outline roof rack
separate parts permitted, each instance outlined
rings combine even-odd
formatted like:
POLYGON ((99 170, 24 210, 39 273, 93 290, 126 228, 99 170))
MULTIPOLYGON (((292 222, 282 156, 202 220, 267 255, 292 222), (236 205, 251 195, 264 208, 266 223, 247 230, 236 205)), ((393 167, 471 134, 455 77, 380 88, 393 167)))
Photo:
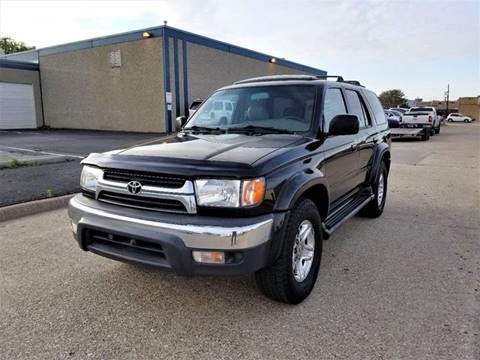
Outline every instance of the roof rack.
POLYGON ((247 79, 234 82, 234 84, 241 84, 257 82, 268 81, 277 81, 298 80, 316 80, 317 78, 316 76, 310 75, 303 75, 299 74, 301 75, 282 75, 264 76, 252 78, 247 79))
POLYGON ((298 80, 296 81, 315 80, 321 80, 336 79, 337 82, 342 82, 358 86, 362 86, 359 81, 355 80, 344 80, 342 76, 338 75, 304 75, 300 74, 298 75, 278 75, 266 76, 251 78, 234 82, 234 84, 242 84, 259 82, 268 81, 268 82, 273 81, 293 81, 298 80))

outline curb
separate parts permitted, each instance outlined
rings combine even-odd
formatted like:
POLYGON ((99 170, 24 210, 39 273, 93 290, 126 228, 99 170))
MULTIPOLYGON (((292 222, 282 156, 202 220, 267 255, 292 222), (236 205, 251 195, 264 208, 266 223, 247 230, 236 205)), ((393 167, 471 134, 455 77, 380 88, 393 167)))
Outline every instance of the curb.
POLYGON ((1 222, 18 218, 43 212, 58 209, 66 206, 68 202, 75 194, 71 194, 52 198, 44 199, 11 205, 0 208, 0 222, 1 222))
MULTIPOLYGON (((75 159, 71 157, 65 156, 47 156, 43 157, 39 156, 36 158, 32 157, 24 160, 17 160, 18 166, 13 168, 25 166, 36 166, 46 164, 50 164, 74 161, 75 159)), ((0 169, 6 169, 11 168, 11 160, 4 161, 0 161, 0 169)))

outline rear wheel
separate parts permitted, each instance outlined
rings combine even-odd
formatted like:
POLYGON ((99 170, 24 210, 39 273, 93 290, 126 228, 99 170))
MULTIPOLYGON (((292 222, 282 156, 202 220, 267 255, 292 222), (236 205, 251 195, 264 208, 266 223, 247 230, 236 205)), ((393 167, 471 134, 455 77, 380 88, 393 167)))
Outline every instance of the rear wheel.
POLYGON ((435 133, 438 134, 440 133, 440 123, 438 127, 438 128, 435 129, 435 133))
POLYGON ((425 128, 421 138, 423 142, 424 141, 428 141, 430 137, 430 129, 426 128, 425 128))
POLYGON ((383 212, 386 200, 387 190, 387 182, 388 172, 386 166, 383 161, 376 177, 375 182, 373 185, 374 198, 362 209, 361 214, 368 217, 375 218, 380 216, 383 212))
POLYGON ((315 284, 319 268, 322 250, 322 232, 320 215, 316 206, 311 200, 302 197, 292 209, 288 222, 282 249, 280 256, 271 266, 260 270, 255 274, 257 285, 266 296, 274 300, 290 304, 297 304, 304 300, 311 292, 315 284))

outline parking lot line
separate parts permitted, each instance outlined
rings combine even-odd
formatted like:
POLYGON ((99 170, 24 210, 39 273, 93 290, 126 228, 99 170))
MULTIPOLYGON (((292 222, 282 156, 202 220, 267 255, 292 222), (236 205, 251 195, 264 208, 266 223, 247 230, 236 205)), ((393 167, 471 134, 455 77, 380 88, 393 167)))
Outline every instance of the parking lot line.
POLYGON ((86 156, 74 155, 76 154, 63 153, 40 151, 30 149, 15 147, 8 146, 4 146, 0 145, 0 149, 12 150, 17 151, 29 152, 39 154, 51 155, 58 156, 66 156, 80 159, 84 159, 85 157, 86 156))

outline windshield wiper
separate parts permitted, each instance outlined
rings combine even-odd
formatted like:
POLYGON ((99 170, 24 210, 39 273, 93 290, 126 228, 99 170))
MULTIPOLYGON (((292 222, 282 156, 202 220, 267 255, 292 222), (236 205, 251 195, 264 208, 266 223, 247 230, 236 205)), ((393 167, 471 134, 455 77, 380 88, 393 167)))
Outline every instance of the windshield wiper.
POLYGON ((239 127, 232 127, 225 129, 230 133, 238 132, 247 133, 255 133, 266 134, 270 133, 281 134, 294 134, 295 132, 291 130, 279 128, 261 126, 247 125, 249 126, 239 127))
POLYGON ((208 133, 224 133, 226 132, 225 129, 222 129, 218 127, 214 128, 194 125, 195 126, 187 127, 189 128, 184 128, 183 131, 190 131, 196 133, 203 133, 201 132, 208 133))

